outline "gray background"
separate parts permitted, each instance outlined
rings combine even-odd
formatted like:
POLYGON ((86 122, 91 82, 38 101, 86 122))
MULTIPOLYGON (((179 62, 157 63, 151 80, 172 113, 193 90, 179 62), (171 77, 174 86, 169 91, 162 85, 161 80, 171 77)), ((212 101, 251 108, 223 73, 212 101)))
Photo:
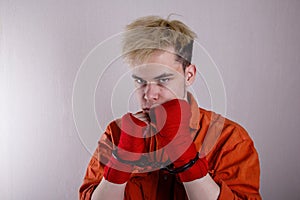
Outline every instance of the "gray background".
MULTIPOLYGON (((227 98, 226 105, 227 109, 226 116, 240 123, 246 128, 253 139, 260 156, 261 166, 261 193, 264 199, 299 199, 300 139, 299 117, 300 111, 300 71, 299 62, 300 42, 299 38, 300 30, 300 0, 258 0, 244 1, 240 0, 202 1, 109 1, 50 0, 42 1, 15 1, 1 0, 0 9, 0 38, 1 52, 0 85, 1 89, 0 126, 0 199, 77 199, 80 185, 93 149, 97 141, 93 139, 93 146, 89 146, 84 138, 91 138, 88 133, 78 133, 73 119, 72 104, 73 84, 79 67, 91 49, 109 37, 123 30, 123 27, 137 17, 153 14, 164 16, 174 12, 183 16, 176 18, 186 22, 198 35, 198 40, 207 50, 217 65, 224 82, 227 98)), ((96 92, 96 113, 100 124, 106 124, 112 117, 110 107, 101 108, 112 91, 100 89, 96 92)), ((110 68, 105 77, 104 82, 114 75, 121 75, 115 68, 110 68)), ((209 102, 204 94, 204 98, 198 98, 200 106, 210 109, 209 102)), ((203 88, 203 94, 207 93, 204 86, 199 83, 197 88, 203 88)), ((195 92, 201 97, 201 90, 195 92)))

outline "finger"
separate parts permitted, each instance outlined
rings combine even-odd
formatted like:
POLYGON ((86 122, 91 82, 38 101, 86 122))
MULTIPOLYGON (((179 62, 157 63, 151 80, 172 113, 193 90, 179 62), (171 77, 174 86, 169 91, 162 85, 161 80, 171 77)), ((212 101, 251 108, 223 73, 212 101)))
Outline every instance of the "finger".
POLYGON ((149 118, 147 114, 145 113, 138 113, 134 114, 134 116, 135 117, 140 120, 145 122, 149 122, 149 118))
POLYGON ((148 117, 146 113, 140 112, 142 113, 138 113, 134 114, 135 117, 140 118, 147 118, 148 117))

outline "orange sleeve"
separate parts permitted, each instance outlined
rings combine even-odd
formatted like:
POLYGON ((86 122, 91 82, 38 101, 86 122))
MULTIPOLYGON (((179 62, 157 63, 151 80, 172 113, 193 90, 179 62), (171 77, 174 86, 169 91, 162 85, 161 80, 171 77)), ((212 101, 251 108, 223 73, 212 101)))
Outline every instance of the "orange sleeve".
POLYGON ((94 190, 98 185, 102 179, 103 171, 103 167, 101 167, 100 163, 96 157, 98 155, 99 149, 97 148, 95 152, 88 165, 85 176, 83 182, 79 190, 79 199, 82 200, 90 200, 91 198, 91 196, 94 190))
MULTIPOLYGON (((112 122, 108 127, 106 131, 102 136, 98 143, 98 146, 95 151, 88 165, 84 179, 82 184, 79 189, 79 199, 82 200, 90 200, 93 192, 98 185, 101 181, 103 177, 103 172, 105 164, 106 163, 107 163, 110 158, 112 149, 112 142, 114 142, 114 140, 111 135, 111 131, 112 127, 113 129, 117 128, 116 124, 112 122)), ((118 133, 118 131, 115 132, 118 133)), ((115 135, 118 136, 118 134, 115 135)))
POLYGON ((226 144, 221 148, 221 152, 218 156, 219 163, 215 166, 213 178, 219 184, 220 188, 219 200, 238 200, 242 199, 261 200, 261 197, 259 193, 259 185, 260 171, 258 155, 255 149, 252 141, 246 132, 246 131, 241 128, 237 128, 234 132, 232 137, 227 139, 226 144))

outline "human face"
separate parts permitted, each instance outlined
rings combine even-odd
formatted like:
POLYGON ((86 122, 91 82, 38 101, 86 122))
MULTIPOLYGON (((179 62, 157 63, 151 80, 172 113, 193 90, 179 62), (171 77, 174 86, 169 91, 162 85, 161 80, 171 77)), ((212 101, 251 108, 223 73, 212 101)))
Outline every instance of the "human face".
POLYGON ((187 86, 191 84, 194 78, 195 72, 195 67, 191 65, 187 67, 185 71, 184 71, 181 63, 177 61, 175 55, 166 51, 157 51, 151 55, 149 59, 141 65, 135 66, 132 71, 132 78, 134 79, 136 91, 135 92, 137 96, 138 100, 143 111, 147 113, 151 107, 168 101, 174 99, 186 99, 187 92, 186 91, 187 86))

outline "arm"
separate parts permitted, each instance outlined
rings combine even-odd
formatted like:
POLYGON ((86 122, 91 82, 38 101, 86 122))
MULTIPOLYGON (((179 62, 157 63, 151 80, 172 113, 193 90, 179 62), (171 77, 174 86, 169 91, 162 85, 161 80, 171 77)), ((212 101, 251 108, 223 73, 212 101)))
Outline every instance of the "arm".
MULTIPOLYGON (((239 200, 245 199, 262 200, 259 191, 260 168, 258 155, 254 146, 253 142, 246 131, 240 126, 227 120, 223 126, 223 121, 221 124, 224 129, 222 134, 214 144, 214 148, 209 153, 207 157, 209 165, 210 181, 207 182, 201 179, 190 182, 184 183, 188 195, 190 199, 196 198, 206 194, 202 192, 203 188, 210 190, 215 191, 213 184, 219 186, 219 193, 218 200, 232 200, 230 199, 239 200), (208 188, 209 185, 213 187, 208 188)), ((214 130, 217 127, 211 127, 211 130, 214 130)), ((212 131, 208 131, 212 134, 216 134, 212 131)), ((201 126, 205 127, 204 122, 201 126)), ((219 123, 216 121, 215 125, 219 123)), ((206 196, 205 199, 209 199, 206 196)))
POLYGON ((190 200, 206 199, 207 200, 217 200, 220 192, 220 188, 219 187, 209 174, 207 174, 207 175, 200 179, 197 179, 193 181, 189 182, 185 182, 183 183, 188 196, 190 200))
POLYGON ((124 198, 124 194, 126 183, 122 184, 115 184, 108 181, 103 178, 99 185, 96 188, 93 193, 91 200, 106 199, 122 199, 124 198))
MULTIPOLYGON (((258 157, 252 141, 244 129, 238 126, 227 126, 222 135, 222 141, 219 140, 215 150, 208 157, 210 171, 211 175, 207 175, 207 169, 204 164, 205 158, 200 159, 191 167, 185 171, 178 174, 185 187, 187 194, 190 199, 217 199, 221 200, 238 199, 261 199, 259 192, 259 166, 258 157)), ((194 143, 189 141, 188 128, 187 130, 188 123, 183 121, 190 115, 184 111, 189 110, 184 102, 179 102, 183 104, 181 110, 173 104, 168 103, 162 104, 164 112, 167 114, 166 120, 160 119, 163 114, 158 107, 153 110, 157 125, 161 130, 158 134, 163 148, 165 146, 168 155, 176 168, 180 167, 189 162, 195 153, 194 143), (179 123, 178 118, 174 115, 180 113, 182 115, 179 123), (180 126, 174 126, 180 123, 180 126), (161 120, 162 124, 159 124, 161 120)))
POLYGON ((119 137, 117 133, 116 136, 113 140, 111 133, 112 132, 111 127, 117 127, 116 123, 114 122, 108 126, 106 131, 105 132, 102 136, 98 143, 98 146, 95 151, 87 167, 85 176, 82 185, 80 186, 79 193, 79 199, 82 200, 90 200, 95 189, 98 188, 99 183, 102 182, 103 178, 103 174, 105 165, 102 163, 106 163, 109 159, 111 155, 112 147, 112 141, 115 139, 118 140, 119 137))
MULTIPOLYGON (((226 142, 230 143, 221 147, 216 150, 222 153, 215 157, 216 160, 210 161, 217 167, 212 169, 213 173, 210 175, 208 174, 202 178, 183 183, 190 200, 201 199, 205 199, 232 200, 230 199, 239 200, 247 199, 262 200, 259 191, 259 183, 260 171, 258 155, 250 138, 243 139, 231 138, 226 142), (235 140, 240 141, 232 146, 231 140, 235 140)), ((234 131, 233 135, 239 135, 240 133, 234 131)), ((242 134, 247 134, 242 129, 242 134)))
POLYGON ((211 177, 208 173, 208 164, 205 157, 199 157, 198 152, 191 136, 189 124, 191 115, 191 109, 188 103, 183 100, 174 99, 150 110, 150 118, 155 123, 158 130, 157 136, 160 143, 160 147, 165 149, 169 158, 172 162, 173 166, 172 168, 168 167, 169 171, 177 174, 178 178, 183 182, 187 195, 191 200, 196 199, 216 200, 219 196, 220 188, 211 177))
MULTIPOLYGON (((213 158, 212 162, 215 164, 212 175, 214 180, 217 182, 220 187, 220 191, 219 200, 235 199, 236 200, 247 199, 251 199, 260 200, 261 198, 259 191, 259 187, 260 171, 258 155, 250 138, 243 138, 237 143, 223 146, 217 158, 220 161, 216 162, 213 158)), ((240 135, 239 131, 232 133, 235 135, 240 135)), ((227 142, 231 144, 231 140, 237 140, 232 138, 227 142)), ((247 134, 242 130, 243 134, 247 134)))
POLYGON ((133 167, 132 163, 139 159, 144 149, 144 145, 143 132, 146 126, 146 123, 139 120, 129 113, 122 117, 121 124, 121 131, 118 127, 118 123, 114 122, 110 124, 104 135, 103 135, 95 152, 89 164, 83 184, 80 189, 80 199, 94 199, 92 200, 101 199, 122 199, 124 194, 125 186, 130 177, 133 167), (115 155, 119 157, 112 156, 113 144, 119 146, 115 151, 115 155), (126 163, 122 162, 126 161, 126 163))
POLYGON ((195 143, 197 146, 201 146, 201 150, 207 157, 209 165, 209 173, 215 182, 219 185, 220 189, 219 200, 238 199, 248 199, 259 200, 261 199, 259 191, 260 171, 260 167, 258 155, 255 148, 252 140, 245 129, 239 125, 215 113, 200 109, 201 116, 200 123, 201 128, 199 135, 195 139, 195 143))

